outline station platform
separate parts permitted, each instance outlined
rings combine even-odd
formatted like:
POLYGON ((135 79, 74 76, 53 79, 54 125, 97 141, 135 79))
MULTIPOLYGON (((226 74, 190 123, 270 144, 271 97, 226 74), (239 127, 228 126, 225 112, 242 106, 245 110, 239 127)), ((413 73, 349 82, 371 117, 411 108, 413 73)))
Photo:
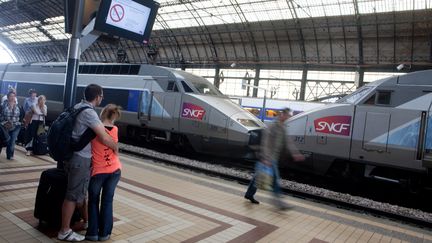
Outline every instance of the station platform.
MULTIPOLYGON (((114 228, 109 242, 309 242, 313 243, 334 242, 432 242, 432 232, 423 229, 307 201, 286 196, 283 201, 294 207, 286 211, 278 211, 271 204, 271 195, 265 192, 258 192, 256 197, 261 203, 257 206, 242 198, 247 186, 155 163, 152 161, 121 154, 121 160, 123 164, 122 177, 116 191, 114 205, 114 228)), ((55 162, 48 156, 26 156, 23 148, 17 145, 14 160, 6 160, 4 152, 0 155, 0 242, 58 242, 55 231, 38 228, 38 220, 33 217, 34 201, 41 171, 55 167, 55 162)))

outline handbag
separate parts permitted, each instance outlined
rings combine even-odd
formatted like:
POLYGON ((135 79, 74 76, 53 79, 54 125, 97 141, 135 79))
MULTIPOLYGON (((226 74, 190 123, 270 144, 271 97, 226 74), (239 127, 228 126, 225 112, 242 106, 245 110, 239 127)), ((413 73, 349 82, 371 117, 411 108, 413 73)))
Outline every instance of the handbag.
MULTIPOLYGON (((3 122, 3 124, 2 124, 4 128, 8 131, 10 131, 14 129, 15 127, 11 120, 5 120, 7 121, 3 122)), ((16 108, 15 104, 12 108, 12 116, 10 116, 10 119, 12 119, 15 115, 15 106, 16 108)))
POLYGON ((5 147, 9 141, 10 140, 10 136, 8 132, 4 126, 2 125, 0 125, 0 147, 5 147))
POLYGON ((36 133, 38 136, 44 133, 46 133, 45 126, 45 125, 46 124, 42 123, 40 124, 39 125, 37 131, 37 133, 36 133))
POLYGON ((32 120, 33 112, 31 109, 30 111, 26 112, 23 119, 24 126, 26 127, 30 124, 32 120))
POLYGON ((273 183, 274 172, 272 166, 269 166, 264 164, 260 162, 257 162, 255 168, 255 184, 257 188, 270 191, 272 189, 273 183))
POLYGON ((14 127, 13 123, 11 121, 7 121, 3 123, 3 127, 4 127, 6 131, 11 131, 14 127))

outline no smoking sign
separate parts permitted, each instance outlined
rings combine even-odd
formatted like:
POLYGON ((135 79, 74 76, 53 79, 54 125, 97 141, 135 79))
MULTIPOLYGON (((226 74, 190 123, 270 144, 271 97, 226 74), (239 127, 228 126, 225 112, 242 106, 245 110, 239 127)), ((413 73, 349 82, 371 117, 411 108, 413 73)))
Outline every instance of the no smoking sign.
POLYGON ((119 4, 115 4, 111 7, 110 12, 110 19, 114 22, 119 22, 124 18, 125 12, 123 6, 119 4))

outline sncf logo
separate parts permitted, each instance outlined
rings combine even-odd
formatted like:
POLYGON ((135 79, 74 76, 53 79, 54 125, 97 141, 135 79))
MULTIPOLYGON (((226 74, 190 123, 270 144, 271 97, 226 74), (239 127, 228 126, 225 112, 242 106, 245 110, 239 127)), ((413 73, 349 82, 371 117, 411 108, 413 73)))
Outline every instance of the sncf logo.
POLYGON ((183 105, 181 117, 186 118, 193 119, 202 120, 204 115, 205 115, 205 111, 202 107, 189 103, 183 103, 183 105))
POLYGON ((324 133, 334 134, 338 135, 349 136, 350 135, 351 117, 349 116, 327 116, 329 117, 325 117, 314 120, 315 131, 317 132, 324 133))

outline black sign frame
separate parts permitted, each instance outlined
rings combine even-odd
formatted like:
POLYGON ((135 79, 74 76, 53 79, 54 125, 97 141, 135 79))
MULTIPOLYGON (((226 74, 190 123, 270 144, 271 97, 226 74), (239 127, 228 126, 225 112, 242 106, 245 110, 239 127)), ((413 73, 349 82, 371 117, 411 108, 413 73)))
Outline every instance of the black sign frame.
POLYGON ((131 40, 146 44, 148 43, 153 27, 156 17, 159 6, 160 6, 158 2, 147 0, 130 0, 144 6, 150 8, 150 12, 145 29, 142 35, 134 32, 111 25, 106 23, 107 17, 108 19, 111 4, 113 0, 102 0, 97 15, 94 29, 108 34, 125 38, 131 40))

